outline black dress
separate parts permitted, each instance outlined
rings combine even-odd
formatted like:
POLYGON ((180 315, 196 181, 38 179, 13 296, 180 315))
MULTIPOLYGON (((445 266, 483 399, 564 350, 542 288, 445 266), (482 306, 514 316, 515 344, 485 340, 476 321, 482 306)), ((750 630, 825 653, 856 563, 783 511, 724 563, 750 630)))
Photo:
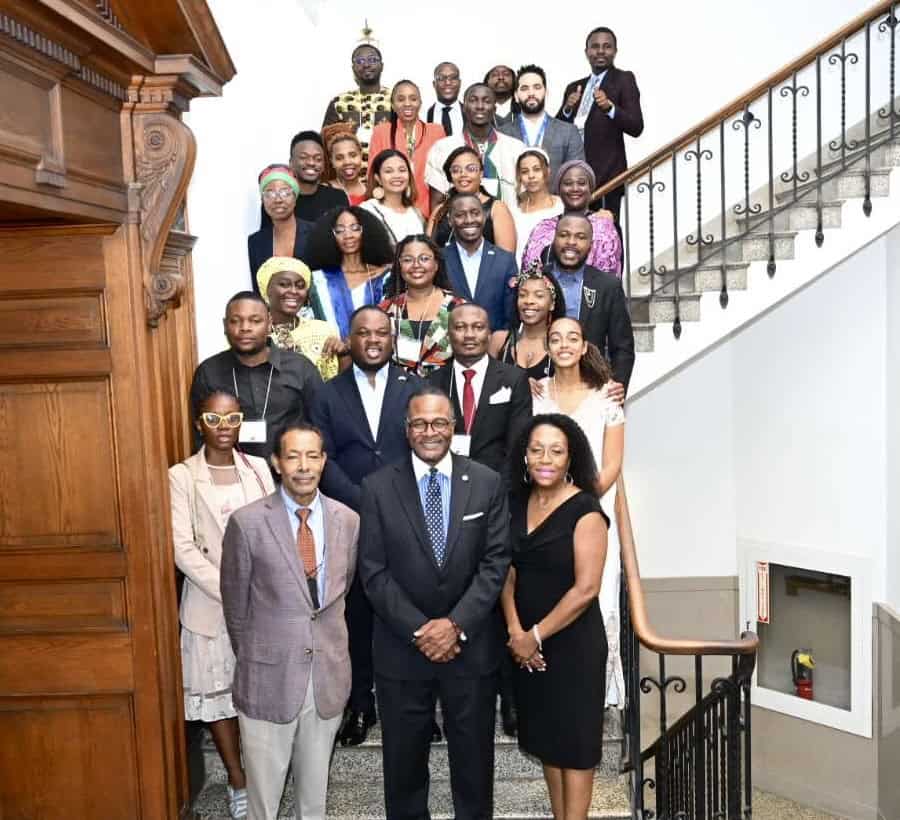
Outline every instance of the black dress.
MULTIPOLYGON (((516 669, 515 685, 518 713, 519 746, 525 752, 552 766, 573 769, 593 769, 602 758, 603 723, 606 683, 607 640, 599 604, 596 598, 577 619, 564 629, 543 641, 543 654, 547 667, 546 671, 530 673, 520 668, 516 669)), ((575 582, 573 534, 576 524, 586 514, 599 511, 608 525, 609 521, 595 497, 585 492, 580 492, 561 504, 531 534, 527 534, 527 513, 525 505, 514 505, 511 531, 513 552, 512 561, 516 571, 515 603, 522 627, 528 630, 550 612, 575 582)))
POLYGON ((552 376, 554 371, 553 365, 548 353, 538 361, 526 368, 522 368, 518 363, 516 359, 514 347, 509 336, 502 349, 500 360, 504 363, 513 365, 525 370, 529 378, 539 381, 544 378, 552 376))

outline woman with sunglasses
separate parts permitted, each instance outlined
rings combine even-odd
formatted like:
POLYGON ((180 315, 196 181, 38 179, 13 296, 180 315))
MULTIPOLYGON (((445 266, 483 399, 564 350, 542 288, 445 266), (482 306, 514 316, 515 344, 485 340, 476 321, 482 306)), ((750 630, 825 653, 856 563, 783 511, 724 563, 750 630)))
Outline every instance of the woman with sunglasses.
POLYGON ((248 236, 248 251, 251 283, 253 288, 257 292, 256 274, 261 265, 272 256, 304 258, 309 236, 312 230, 312 224, 297 218, 294 211, 300 189, 298 180, 289 165, 275 164, 266 167, 259 175, 258 182, 264 212, 270 219, 264 220, 259 230, 248 236))
POLYGON ((392 274, 385 289, 386 297, 379 305, 391 318, 394 343, 393 362, 410 372, 423 377, 445 364, 452 355, 448 330, 450 309, 466 300, 454 295, 440 251, 432 240, 423 234, 406 237, 398 244, 392 274))
POLYGON ((356 309, 364 305, 377 305, 384 297, 384 282, 394 256, 393 248, 385 228, 377 217, 358 206, 346 206, 331 211, 316 222, 307 247, 307 261, 311 269, 313 286, 322 309, 322 318, 336 328, 341 339, 346 342, 349 336, 350 317, 356 309))
POLYGON ((236 396, 218 389, 201 397, 194 409, 195 425, 204 440, 199 452, 169 469, 171 509, 175 564, 184 575, 180 611, 184 708, 186 720, 206 722, 228 775, 228 811, 233 819, 247 816, 246 780, 242 766, 238 723, 231 695, 235 660, 226 628, 219 585, 222 539, 229 516, 237 508, 275 492, 268 464, 261 458, 246 455, 235 449, 243 416, 236 396))

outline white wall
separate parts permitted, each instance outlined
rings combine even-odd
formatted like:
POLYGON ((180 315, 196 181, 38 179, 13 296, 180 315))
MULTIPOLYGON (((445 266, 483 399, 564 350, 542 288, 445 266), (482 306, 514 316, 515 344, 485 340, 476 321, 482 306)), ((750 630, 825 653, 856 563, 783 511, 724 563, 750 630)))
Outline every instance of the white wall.
POLYGON ((254 184, 259 170, 269 162, 286 159, 290 137, 299 129, 319 127, 329 97, 351 85, 349 54, 367 17, 385 55, 385 85, 407 76, 427 90, 435 62, 451 58, 461 65, 464 85, 482 78, 488 67, 501 61, 514 67, 533 60, 547 69, 552 107, 557 105, 565 83, 586 73, 582 37, 595 25, 608 25, 617 31, 620 46, 618 64, 637 73, 647 125, 643 137, 628 144, 629 155, 634 162, 681 133, 871 5, 870 0, 820 0, 816 3, 763 0, 744 8, 712 0, 685 0, 681 3, 605 4, 570 2, 557 10, 543 3, 495 4, 398 3, 385 0, 347 0, 329 5, 322 0, 256 0, 251 4, 222 0, 208 0, 239 72, 220 99, 195 101, 187 119, 199 142, 197 165, 189 193, 190 230, 199 237, 194 253, 199 354, 203 358, 223 347, 220 318, 226 297, 249 284, 244 237, 258 226, 258 202, 254 184))
POLYGON ((889 273, 886 283, 885 311, 886 319, 886 354, 885 358, 886 396, 886 446, 885 450, 886 482, 885 505, 886 509, 885 590, 884 600, 896 611, 900 611, 900 278, 897 274, 900 269, 900 227, 886 236, 886 266, 889 273))

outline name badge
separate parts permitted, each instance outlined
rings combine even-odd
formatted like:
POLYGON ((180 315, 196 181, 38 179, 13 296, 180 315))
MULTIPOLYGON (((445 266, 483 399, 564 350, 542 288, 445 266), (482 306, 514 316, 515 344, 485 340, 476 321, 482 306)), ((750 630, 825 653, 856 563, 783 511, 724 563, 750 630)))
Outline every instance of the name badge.
POLYGON ((454 434, 452 438, 450 449, 452 453, 456 455, 468 457, 470 454, 471 436, 466 434, 454 434))
POLYGON ((418 363, 421 352, 421 344, 417 339, 402 335, 397 338, 397 353, 399 358, 406 361, 418 363))
POLYGON ((244 421, 240 429, 239 442, 248 444, 267 443, 267 430, 266 421, 264 420, 244 421))

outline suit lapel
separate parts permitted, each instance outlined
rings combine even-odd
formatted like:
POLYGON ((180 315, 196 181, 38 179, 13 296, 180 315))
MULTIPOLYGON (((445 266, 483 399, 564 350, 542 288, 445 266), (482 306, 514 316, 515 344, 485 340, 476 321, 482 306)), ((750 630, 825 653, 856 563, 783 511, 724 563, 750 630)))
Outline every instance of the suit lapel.
POLYGON ((269 498, 266 520, 275 541, 296 580, 307 603, 312 608, 312 601, 304 573, 301 571, 299 554, 288 517, 288 512, 281 498, 280 490, 269 498))
POLYGON ((378 427, 378 435, 375 443, 380 442, 388 424, 396 424, 403 416, 405 407, 399 407, 403 384, 407 382, 407 377, 403 371, 393 365, 389 365, 388 378, 383 398, 378 427))
POLYGON ((485 292, 491 283, 491 274, 496 256, 494 248, 491 244, 484 240, 481 259, 475 293, 470 299, 478 304, 483 304, 487 301, 485 292))
POLYGON ((394 479, 399 502, 410 523, 420 545, 436 569, 438 568, 428 536, 424 515, 421 505, 419 491, 412 468, 411 462, 407 459, 395 466, 395 474, 394 479))
POLYGON ((346 574, 346 554, 342 547, 343 523, 341 517, 332 513, 330 501, 320 494, 320 501, 323 513, 325 541, 325 570, 326 574, 324 596, 320 604, 323 608, 338 596, 338 580, 346 574))
POLYGON ((462 255, 454 240, 446 246, 445 252, 447 256, 448 270, 458 269, 457 281, 454 283, 457 294, 469 301, 475 300, 468 284, 468 280, 462 262, 462 255))
POLYGON ((449 565, 452 551, 460 535, 462 521, 468 502, 471 485, 468 474, 468 465, 467 460, 457 457, 453 457, 453 469, 451 483, 451 496, 450 511, 444 565, 445 570, 449 565))
POLYGON ((341 397, 346 407, 354 418, 353 428, 362 431, 365 438, 373 447, 375 443, 372 437, 371 431, 356 381, 352 366, 334 380, 336 390, 341 397))
POLYGON ((474 446, 477 436, 483 432, 487 423, 486 417, 490 411, 490 398, 500 386, 500 370, 494 359, 489 358, 471 432, 472 438, 472 451, 476 450, 474 446))

